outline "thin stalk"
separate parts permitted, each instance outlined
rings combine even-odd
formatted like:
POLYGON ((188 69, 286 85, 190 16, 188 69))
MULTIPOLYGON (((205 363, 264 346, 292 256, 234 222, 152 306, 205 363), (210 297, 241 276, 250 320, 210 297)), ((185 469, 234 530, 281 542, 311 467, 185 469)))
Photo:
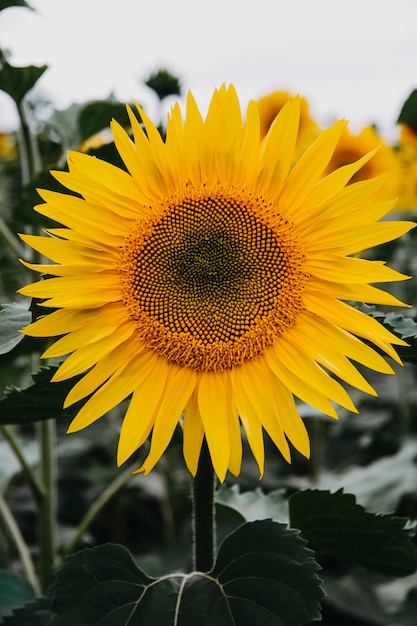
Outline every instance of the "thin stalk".
POLYGON ((40 595, 41 591, 40 583, 35 571, 34 565, 27 545, 16 522, 15 518, 1 492, 0 495, 0 514, 11 537, 18 551, 25 576, 31 585, 34 591, 38 595, 40 595))
POLYGON ((9 228, 2 217, 0 215, 0 234, 13 252, 20 258, 25 258, 25 249, 19 243, 19 242, 13 233, 9 228))
POLYGON ((311 457, 309 463, 310 473, 310 479, 313 485, 317 484, 318 482, 323 465, 323 461, 325 434, 325 427, 323 421, 318 418, 313 418, 310 431, 311 447, 311 457))
POLYGON ((67 545, 63 554, 62 559, 74 552, 81 540, 86 530, 99 513, 104 507, 113 497, 128 481, 131 478, 133 470, 131 466, 115 478, 92 504, 84 516, 77 528, 73 536, 67 545))
POLYGON ((34 498, 37 503, 40 503, 43 497, 43 490, 33 471, 33 470, 27 461, 19 444, 11 429, 6 426, 0 426, 0 431, 12 450, 20 465, 23 474, 28 484, 34 498))
POLYGON ((20 122, 19 137, 19 142, 20 156, 22 175, 22 183, 24 187, 31 182, 41 169, 41 165, 37 140, 33 132, 31 133, 30 127, 25 107, 25 101, 17 102, 16 103, 17 110, 20 122))
POLYGON ((216 530, 215 507, 214 497, 215 491, 215 476, 207 444, 204 439, 201 451, 197 473, 193 480, 192 490, 193 508, 193 566, 195 571, 207 572, 211 570, 214 564, 216 545, 216 530))
POLYGON ((40 557, 40 573, 41 585, 44 592, 52 582, 55 570, 56 549, 55 538, 55 491, 56 487, 55 474, 54 440, 55 432, 55 424, 54 420, 44 420, 39 426, 40 458, 40 474, 43 490, 43 496, 38 508, 38 530, 40 557))
POLYGON ((20 122, 20 126, 18 134, 19 142, 19 152, 23 187, 29 184, 33 170, 33 161, 31 153, 31 146, 30 131, 23 103, 16 103, 17 110, 20 122))

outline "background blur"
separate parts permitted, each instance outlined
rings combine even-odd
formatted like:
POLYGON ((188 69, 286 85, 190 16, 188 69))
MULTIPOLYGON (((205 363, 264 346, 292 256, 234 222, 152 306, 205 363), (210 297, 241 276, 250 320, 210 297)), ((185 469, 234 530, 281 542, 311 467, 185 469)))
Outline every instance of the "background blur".
MULTIPOLYGON (((0 14, 0 46, 12 53, 9 60, 13 65, 48 64, 49 69, 36 86, 34 93, 54 104, 55 108, 64 108, 74 102, 107 98, 112 91, 121 102, 137 99, 151 115, 161 115, 155 96, 142 82, 151 73, 162 66, 181 78, 183 95, 191 88, 203 110, 214 88, 225 82, 235 84, 243 103, 277 89, 299 93, 309 100, 312 114, 320 123, 327 124, 336 116, 350 119, 352 131, 372 122, 390 140, 402 103, 417 84, 417 0, 328 0, 213 0, 203 3, 187 0, 145 2, 140 0, 28 0, 35 12, 22 8, 10 8, 0 14)), ((17 120, 10 98, 0 93, 0 120, 3 129, 16 128, 17 120)), ((168 98, 163 104, 167 110, 173 101, 168 98)))

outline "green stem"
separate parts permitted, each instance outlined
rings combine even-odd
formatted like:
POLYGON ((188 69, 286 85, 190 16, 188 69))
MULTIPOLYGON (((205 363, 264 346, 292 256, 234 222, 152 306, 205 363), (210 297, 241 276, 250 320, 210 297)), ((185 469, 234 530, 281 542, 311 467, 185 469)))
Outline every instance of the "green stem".
POLYGON ((40 442, 40 474, 43 490, 43 496, 38 508, 38 530, 40 557, 40 578, 43 591, 47 589, 52 582, 55 570, 55 560, 56 556, 55 541, 55 490, 56 486, 55 477, 55 466, 54 447, 55 425, 54 420, 45 420, 39 424, 40 432, 39 440, 40 442))
POLYGON ((33 161, 31 151, 30 129, 28 124, 23 102, 16 103, 17 110, 20 122, 19 135, 18 133, 19 141, 19 149, 22 180, 22 184, 24 187, 29 184, 33 170, 33 161))
POLYGON ((22 177, 22 183, 24 187, 31 182, 40 171, 41 167, 37 139, 31 131, 26 112, 24 100, 20 102, 16 102, 16 105, 20 122, 20 129, 19 142, 22 177))
POLYGON ((3 218, 0 215, 0 234, 9 246, 14 253, 20 258, 25 258, 25 249, 20 245, 18 240, 9 228, 3 218))
POLYGON ((63 559, 75 551, 86 530, 99 513, 112 498, 128 481, 131 477, 133 471, 132 467, 129 467, 112 481, 102 493, 93 503, 84 516, 77 528, 73 536, 67 545, 62 557, 63 559))
POLYGON ((33 587, 34 592, 38 595, 41 593, 41 588, 28 547, 22 535, 14 517, 6 501, 0 492, 0 514, 8 531, 15 544, 19 554, 21 563, 27 579, 33 587))
POLYGON ((35 501, 39 504, 43 497, 43 490, 36 477, 31 467, 28 463, 18 442, 10 428, 6 426, 0 426, 0 431, 3 435, 5 440, 7 441, 16 457, 21 467, 22 472, 30 488, 35 501))
POLYGON ((215 508, 214 496, 215 492, 215 476, 207 444, 204 439, 201 451, 197 473, 193 480, 192 492, 193 502, 193 566, 195 571, 199 571, 206 572, 211 570, 214 564, 216 545, 216 531, 215 508))
POLYGON ((323 464, 324 445, 325 425, 319 418, 313 418, 310 431, 311 445, 311 449, 312 451, 309 463, 310 473, 310 479, 313 485, 317 484, 319 479, 323 464))

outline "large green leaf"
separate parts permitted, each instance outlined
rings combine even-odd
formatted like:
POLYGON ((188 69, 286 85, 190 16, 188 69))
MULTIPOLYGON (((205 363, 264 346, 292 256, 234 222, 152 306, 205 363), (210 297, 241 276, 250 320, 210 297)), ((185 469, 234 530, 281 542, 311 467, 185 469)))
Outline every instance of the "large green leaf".
POLYGON ((34 600, 35 596, 32 587, 27 581, 27 580, 15 574, 4 570, 0 570, 0 618, 6 615, 10 615, 13 609, 22 605, 29 601, 34 600))
POLYGON ((24 335, 18 332, 31 322, 31 312, 24 308, 15 304, 4 304, 0 306, 0 354, 5 354, 10 351, 23 339, 24 335))
POLYGON ((319 568, 298 533, 270 520, 264 520, 243 525, 225 539, 220 548, 215 566, 210 573, 194 572, 187 574, 178 573, 152 579, 136 566, 127 550, 121 546, 107 544, 97 548, 84 550, 69 558, 59 573, 51 591, 53 598, 52 611, 56 614, 49 626, 71 626, 75 624, 108 626, 129 624, 129 626, 237 626, 300 626, 320 617, 320 601, 323 596, 317 572, 319 568))
POLYGON ((27 3, 25 0, 0 0, 0 11, 7 8, 12 7, 25 7, 31 9, 33 8, 29 5, 27 3))
POLYGON ((216 493, 216 505, 233 511, 234 516, 243 522, 271 518, 275 521, 288 522, 288 499, 285 494, 285 490, 281 489, 264 494, 259 487, 253 490, 241 493, 238 484, 228 488, 224 483, 216 493))
POLYGON ((417 324, 413 319, 394 312, 387 314, 375 311, 370 314, 377 319, 391 332, 401 338, 409 344, 408 346, 395 346, 396 351, 404 362, 417 364, 417 324))
POLYGON ((355 495, 343 493, 342 489, 334 493, 317 490, 299 491, 289 499, 290 526, 300 530, 302 536, 308 543, 309 547, 318 553, 337 556, 365 567, 378 573, 390 576, 408 576, 417 570, 417 553, 411 540, 410 531, 405 528, 408 520, 390 515, 383 515, 366 512, 364 508, 356 503, 355 495))
POLYGON ((82 107, 78 115, 78 125, 79 135, 82 141, 87 139, 104 129, 108 129, 113 118, 117 120, 122 126, 130 126, 129 120, 126 109, 126 105, 115 100, 110 99, 103 101, 96 101, 90 102, 82 107))
POLYGON ((21 103, 26 95, 33 87, 46 70, 48 66, 33 66, 17 67, 10 65, 4 58, 0 65, 0 89, 10 95, 17 104, 21 103))
POLYGON ((19 389, 11 387, 5 389, 5 396, 0 402, 0 425, 19 424, 26 424, 49 419, 54 419, 63 416, 70 420, 75 416, 82 406, 83 400, 64 410, 63 405, 65 398, 80 377, 75 377, 67 381, 51 383, 50 380, 57 368, 53 367, 39 369, 37 373, 32 375, 33 383, 24 389, 19 389))
POLYGON ((50 599, 46 597, 40 597, 32 602, 27 603, 23 606, 13 609, 12 614, 5 616, 2 620, 0 617, 0 624, 4 624, 6 626, 47 626, 52 616, 52 614, 49 608, 50 603, 50 599))

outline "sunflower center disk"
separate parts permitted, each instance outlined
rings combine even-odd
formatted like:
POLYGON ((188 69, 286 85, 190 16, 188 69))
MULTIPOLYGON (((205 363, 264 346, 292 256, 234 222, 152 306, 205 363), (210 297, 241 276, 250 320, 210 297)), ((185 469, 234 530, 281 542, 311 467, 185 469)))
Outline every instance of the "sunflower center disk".
POLYGON ((121 280, 125 303, 138 328, 138 335, 148 346, 174 363, 199 369, 219 371, 257 356, 287 328, 294 324, 298 311, 302 308, 301 293, 308 277, 302 270, 302 253, 294 238, 292 225, 277 217, 271 205, 249 193, 220 189, 210 190, 204 187, 200 190, 190 190, 181 198, 172 199, 162 207, 157 219, 138 224, 126 241, 120 266, 121 280))

